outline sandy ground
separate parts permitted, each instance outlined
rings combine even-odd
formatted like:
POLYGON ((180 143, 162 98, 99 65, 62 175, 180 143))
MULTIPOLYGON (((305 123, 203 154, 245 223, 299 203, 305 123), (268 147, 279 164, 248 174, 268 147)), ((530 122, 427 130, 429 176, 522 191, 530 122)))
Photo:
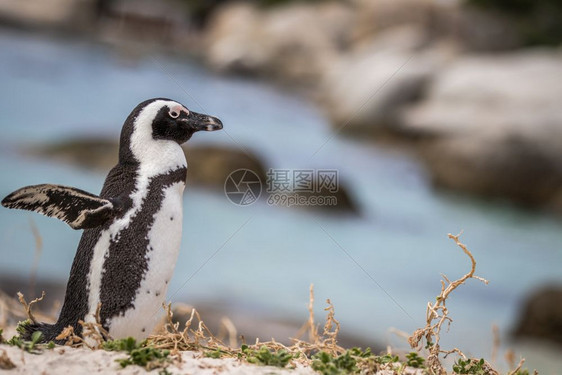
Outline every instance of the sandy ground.
MULTIPOLYGON (((117 374, 127 375, 158 374, 158 369, 149 372, 140 367, 132 365, 122 369, 115 360, 125 358, 126 354, 122 352, 110 352, 102 350, 92 350, 80 348, 58 347, 51 350, 46 350, 41 354, 31 354, 18 348, 0 344, 0 358, 5 353, 16 366, 13 370, 0 370, 0 373, 13 374, 61 375, 66 374, 117 374)), ((200 353, 184 352, 182 356, 182 363, 178 365, 171 365, 167 367, 168 372, 175 374, 200 374, 204 375, 219 374, 234 374, 238 375, 247 374, 255 375, 268 374, 290 374, 309 375, 316 374, 311 368, 299 368, 292 370, 246 364, 234 359, 215 359, 202 357, 200 353)))

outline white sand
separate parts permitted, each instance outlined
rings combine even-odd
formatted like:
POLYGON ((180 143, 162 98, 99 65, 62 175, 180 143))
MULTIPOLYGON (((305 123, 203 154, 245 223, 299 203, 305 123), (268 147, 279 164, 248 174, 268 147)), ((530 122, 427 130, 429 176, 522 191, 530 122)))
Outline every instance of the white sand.
MULTIPOLYGON (((158 369, 149 372, 136 365, 130 365, 123 369, 115 360, 125 358, 127 353, 119 352, 110 352, 102 350, 92 350, 80 348, 57 347, 51 350, 46 349, 42 354, 31 354, 18 348, 0 344, 0 357, 4 352, 17 367, 11 370, 0 370, 0 373, 13 374, 69 375, 84 374, 117 374, 127 375, 158 374, 158 369)), ((311 368, 299 368, 292 370, 246 364, 234 359, 215 359, 202 357, 200 353, 184 352, 182 356, 182 362, 179 366, 175 365, 168 366, 167 370, 173 374, 234 374, 238 375, 249 374, 253 375, 278 374, 288 374, 311 375, 316 374, 311 368)))

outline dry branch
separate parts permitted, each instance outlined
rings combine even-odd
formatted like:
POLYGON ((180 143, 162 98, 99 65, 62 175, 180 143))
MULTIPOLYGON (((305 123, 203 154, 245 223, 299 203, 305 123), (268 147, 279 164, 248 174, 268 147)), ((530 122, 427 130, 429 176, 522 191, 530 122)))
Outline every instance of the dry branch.
POLYGON ((474 275, 476 267, 476 262, 472 254, 463 243, 459 240, 460 234, 456 236, 448 233, 448 237, 454 241, 463 251, 469 258, 471 262, 471 268, 469 272, 462 277, 452 282, 444 274, 441 283, 441 291, 433 303, 429 302, 427 306, 426 315, 426 324, 424 328, 416 330, 408 340, 412 348, 418 350, 422 350, 422 341, 425 337, 426 347, 429 353, 427 360, 428 371, 432 374, 438 375, 447 374, 439 359, 439 355, 447 356, 451 354, 455 353, 466 359, 466 356, 457 348, 449 350, 442 350, 440 347, 440 335, 444 324, 450 325, 452 320, 449 316, 449 311, 446 305, 446 300, 452 292, 469 279, 474 278, 488 284, 487 280, 481 277, 474 275))
POLYGON ((45 296, 45 292, 43 290, 42 293, 41 297, 37 298, 33 300, 28 304, 25 299, 23 294, 20 292, 17 293, 18 299, 24 308, 27 316, 32 322, 36 324, 38 323, 31 311, 32 306, 36 303, 42 301, 45 296))

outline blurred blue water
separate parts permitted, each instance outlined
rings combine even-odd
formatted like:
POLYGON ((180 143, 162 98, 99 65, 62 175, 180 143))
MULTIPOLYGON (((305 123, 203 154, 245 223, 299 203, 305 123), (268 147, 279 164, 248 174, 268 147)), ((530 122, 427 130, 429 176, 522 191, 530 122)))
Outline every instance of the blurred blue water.
MULTIPOLYGON (((255 81, 213 75, 193 63, 159 55, 132 60, 125 53, 89 42, 70 40, 53 40, 4 32, 0 36, 0 130, 0 196, 24 185, 48 182, 71 185, 93 192, 99 192, 105 176, 54 163, 24 157, 17 150, 30 144, 86 135, 118 135, 123 120, 137 103, 147 98, 161 96, 173 98, 193 109, 217 115, 223 120, 227 133, 197 134, 191 142, 242 146, 260 155, 268 166, 275 168, 335 168, 353 193, 363 212, 360 218, 342 218, 272 207, 261 201, 249 207, 234 206, 220 193, 194 189, 185 195, 184 239, 169 297, 184 301, 221 300, 252 307, 278 317, 306 320, 309 284, 315 284, 318 313, 325 298, 331 298, 344 331, 367 338, 384 339, 390 326, 410 332, 424 324, 426 302, 433 300, 439 289, 440 272, 454 279, 469 271, 469 261, 446 235, 464 230, 463 239, 478 261, 477 274, 490 280, 488 287, 473 280, 453 295, 448 304, 455 322, 443 342, 479 355, 490 355, 492 322, 506 335, 523 297, 534 288, 548 282, 562 282, 562 221, 541 214, 524 211, 502 203, 477 200, 432 191, 422 166, 408 154, 334 137, 326 120, 304 100, 255 81), (359 263, 369 277, 350 258, 359 263)), ((44 241, 44 250, 39 265, 39 275, 65 281, 80 233, 55 220, 33 214, 0 209, 0 272, 29 274, 35 246, 28 222, 30 217, 37 223, 44 241)))

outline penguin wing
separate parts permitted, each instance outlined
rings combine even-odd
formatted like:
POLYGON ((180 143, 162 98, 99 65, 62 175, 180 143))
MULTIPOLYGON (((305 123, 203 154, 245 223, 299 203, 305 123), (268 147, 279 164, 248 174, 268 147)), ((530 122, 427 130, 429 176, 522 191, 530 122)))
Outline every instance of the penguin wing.
POLYGON ((117 200, 107 200, 79 189, 66 186, 47 184, 24 187, 13 192, 3 199, 1 203, 3 207, 34 211, 50 217, 55 217, 67 223, 74 229, 82 229, 93 228, 101 225, 115 216, 120 210, 116 205, 117 200))

